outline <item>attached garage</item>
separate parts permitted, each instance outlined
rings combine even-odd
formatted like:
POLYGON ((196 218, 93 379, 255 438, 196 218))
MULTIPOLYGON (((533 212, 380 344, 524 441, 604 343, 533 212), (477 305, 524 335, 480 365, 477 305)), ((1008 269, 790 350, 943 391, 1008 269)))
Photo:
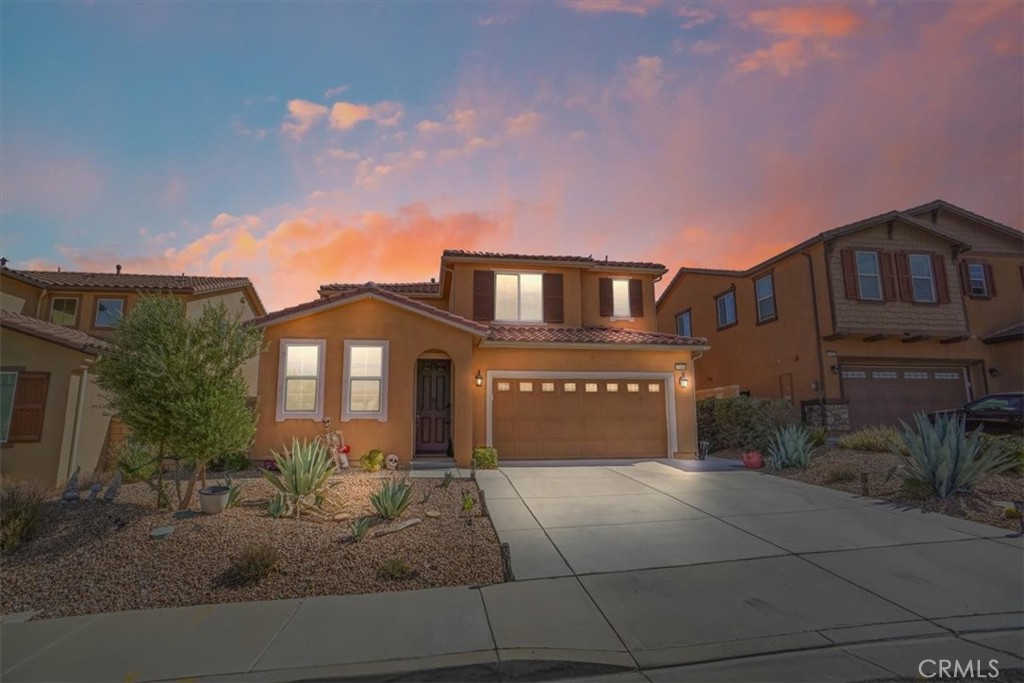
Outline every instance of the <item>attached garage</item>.
POLYGON ((970 400, 967 368, 960 366, 918 366, 843 365, 839 368, 843 395, 848 402, 851 429, 874 425, 898 425, 900 418, 909 423, 914 413, 938 411, 957 407, 970 400))
POLYGON ((560 375, 556 373, 495 373, 489 379, 489 416, 490 440, 504 459, 666 457, 676 451, 674 423, 668 416, 675 415, 672 373, 560 375))

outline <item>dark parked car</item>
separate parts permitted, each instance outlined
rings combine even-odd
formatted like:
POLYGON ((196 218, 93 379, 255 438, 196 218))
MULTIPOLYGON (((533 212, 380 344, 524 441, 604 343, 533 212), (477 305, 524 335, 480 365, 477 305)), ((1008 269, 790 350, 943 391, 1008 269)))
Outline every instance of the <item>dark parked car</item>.
POLYGON ((982 426, 985 433, 994 434, 1008 434, 1021 435, 1024 431, 1024 392, 1008 392, 988 395, 968 403, 954 411, 942 411, 946 413, 954 412, 964 417, 967 430, 972 431, 982 426))

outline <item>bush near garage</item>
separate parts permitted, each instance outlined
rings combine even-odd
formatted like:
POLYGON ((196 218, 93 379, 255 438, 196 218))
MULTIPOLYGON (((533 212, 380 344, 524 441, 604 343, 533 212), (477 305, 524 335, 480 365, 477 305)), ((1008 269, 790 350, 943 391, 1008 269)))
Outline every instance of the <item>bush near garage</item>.
POLYGON ((732 398, 710 398, 697 401, 697 422, 699 439, 709 441, 712 451, 736 448, 763 451, 767 449, 775 433, 779 428, 800 422, 797 412, 789 401, 762 399, 741 396, 732 398))
POLYGON ((854 431, 839 437, 837 444, 839 448, 854 450, 876 452, 890 452, 895 449, 905 453, 905 448, 900 433, 895 427, 885 426, 871 426, 854 431))
POLYGON ((472 452, 472 460, 476 468, 481 469, 496 469, 498 466, 498 453, 496 448, 484 446, 476 446, 472 452))

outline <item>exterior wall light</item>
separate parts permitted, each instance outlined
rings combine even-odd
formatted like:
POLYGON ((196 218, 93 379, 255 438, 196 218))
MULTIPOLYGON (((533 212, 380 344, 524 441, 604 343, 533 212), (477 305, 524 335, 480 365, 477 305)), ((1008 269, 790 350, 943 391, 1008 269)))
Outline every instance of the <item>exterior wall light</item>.
POLYGON ((475 384, 478 388, 483 386, 483 377, 480 371, 481 370, 478 370, 475 376, 475 384))
POLYGON ((685 373, 681 373, 678 380, 679 386, 684 389, 688 387, 688 379, 685 373))

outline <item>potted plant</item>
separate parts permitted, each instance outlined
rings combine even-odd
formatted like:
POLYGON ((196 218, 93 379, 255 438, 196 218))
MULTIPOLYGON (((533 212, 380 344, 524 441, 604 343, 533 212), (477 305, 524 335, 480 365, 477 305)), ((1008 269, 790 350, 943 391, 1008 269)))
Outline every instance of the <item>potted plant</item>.
POLYGON ((764 466, 764 462, 762 454, 759 451, 753 450, 742 453, 742 460, 745 467, 749 469, 758 469, 764 466))
POLYGON ((214 485, 205 487, 199 490, 199 494, 201 509, 204 514, 218 514, 222 512, 226 509, 231 488, 227 486, 214 485))

